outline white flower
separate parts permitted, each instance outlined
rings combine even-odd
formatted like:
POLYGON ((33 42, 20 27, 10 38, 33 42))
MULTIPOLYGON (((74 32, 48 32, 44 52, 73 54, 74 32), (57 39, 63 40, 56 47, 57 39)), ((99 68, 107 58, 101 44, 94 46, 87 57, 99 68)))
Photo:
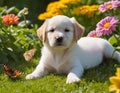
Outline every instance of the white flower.
POLYGON ((19 17, 23 16, 22 15, 22 14, 27 15, 28 13, 28 8, 24 7, 18 14, 19 17))

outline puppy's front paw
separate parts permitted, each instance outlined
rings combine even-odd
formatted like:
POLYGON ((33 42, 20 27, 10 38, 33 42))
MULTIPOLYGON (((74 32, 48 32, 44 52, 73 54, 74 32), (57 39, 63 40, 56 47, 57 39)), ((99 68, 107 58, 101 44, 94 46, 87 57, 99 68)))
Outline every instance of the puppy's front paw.
POLYGON ((69 75, 68 73, 66 84, 68 84, 78 82, 80 81, 79 77, 77 77, 74 73, 70 73, 69 75))
POLYGON ((29 73, 26 77, 27 80, 32 79, 36 79, 36 77, 34 75, 30 74, 29 73))

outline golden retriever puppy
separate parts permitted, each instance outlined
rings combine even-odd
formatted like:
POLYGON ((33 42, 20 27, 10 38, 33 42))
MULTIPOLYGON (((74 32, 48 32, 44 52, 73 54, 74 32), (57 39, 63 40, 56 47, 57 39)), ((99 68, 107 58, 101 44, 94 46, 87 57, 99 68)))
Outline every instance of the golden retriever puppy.
POLYGON ((44 76, 50 73, 67 74, 67 78, 66 82, 67 84, 77 82, 79 82, 82 75, 83 75, 84 69, 86 69, 97 66, 98 65, 102 62, 104 56, 109 58, 113 58, 120 62, 120 53, 119 53, 116 51, 114 52, 114 48, 111 46, 109 42, 103 39, 99 38, 85 37, 81 38, 84 32, 84 27, 78 23, 75 19, 76 18, 70 18, 62 15, 58 15, 50 19, 47 19, 39 29, 38 28, 37 34, 39 38, 43 41, 42 55, 39 63, 35 70, 30 74, 26 76, 26 79, 36 79, 36 78, 44 76))

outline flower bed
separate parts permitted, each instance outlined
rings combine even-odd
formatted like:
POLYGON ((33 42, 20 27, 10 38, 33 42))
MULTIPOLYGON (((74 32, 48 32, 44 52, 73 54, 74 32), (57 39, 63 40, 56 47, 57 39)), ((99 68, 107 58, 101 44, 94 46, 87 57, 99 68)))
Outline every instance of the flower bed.
POLYGON ((100 37, 103 38, 108 39, 111 44, 119 51, 120 49, 120 26, 119 28, 120 18, 119 14, 120 12, 120 1, 118 0, 111 0, 106 2, 104 1, 98 2, 100 1, 94 0, 96 1, 92 0, 87 1, 83 0, 67 0, 63 2, 63 0, 58 0, 60 1, 51 2, 53 3, 48 4, 46 11, 38 16, 39 20, 44 20, 48 18, 50 18, 56 15, 66 15, 70 17, 72 17, 74 16, 77 20, 78 21, 84 26, 86 30, 84 36, 100 37), (58 6, 57 7, 57 8, 54 7, 58 6))
POLYGON ((28 13, 28 9, 26 8, 23 9, 19 11, 20 10, 14 7, 10 7, 12 8, 7 9, 7 7, 0 7, 0 62, 3 63, 9 62, 9 60, 13 60, 17 62, 20 59, 24 59, 22 55, 23 55, 23 52, 29 49, 33 48, 37 48, 41 46, 41 45, 36 35, 36 31, 38 27, 39 26, 30 24, 30 21, 26 19, 26 17, 28 13))

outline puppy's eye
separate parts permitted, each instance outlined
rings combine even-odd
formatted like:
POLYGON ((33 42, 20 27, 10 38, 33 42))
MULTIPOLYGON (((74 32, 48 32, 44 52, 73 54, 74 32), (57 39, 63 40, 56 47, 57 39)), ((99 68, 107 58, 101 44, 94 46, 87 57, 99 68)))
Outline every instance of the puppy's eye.
POLYGON ((68 29, 63 30, 66 32, 67 32, 71 31, 68 29))
POLYGON ((48 31, 53 32, 54 32, 54 29, 52 29, 48 31))

